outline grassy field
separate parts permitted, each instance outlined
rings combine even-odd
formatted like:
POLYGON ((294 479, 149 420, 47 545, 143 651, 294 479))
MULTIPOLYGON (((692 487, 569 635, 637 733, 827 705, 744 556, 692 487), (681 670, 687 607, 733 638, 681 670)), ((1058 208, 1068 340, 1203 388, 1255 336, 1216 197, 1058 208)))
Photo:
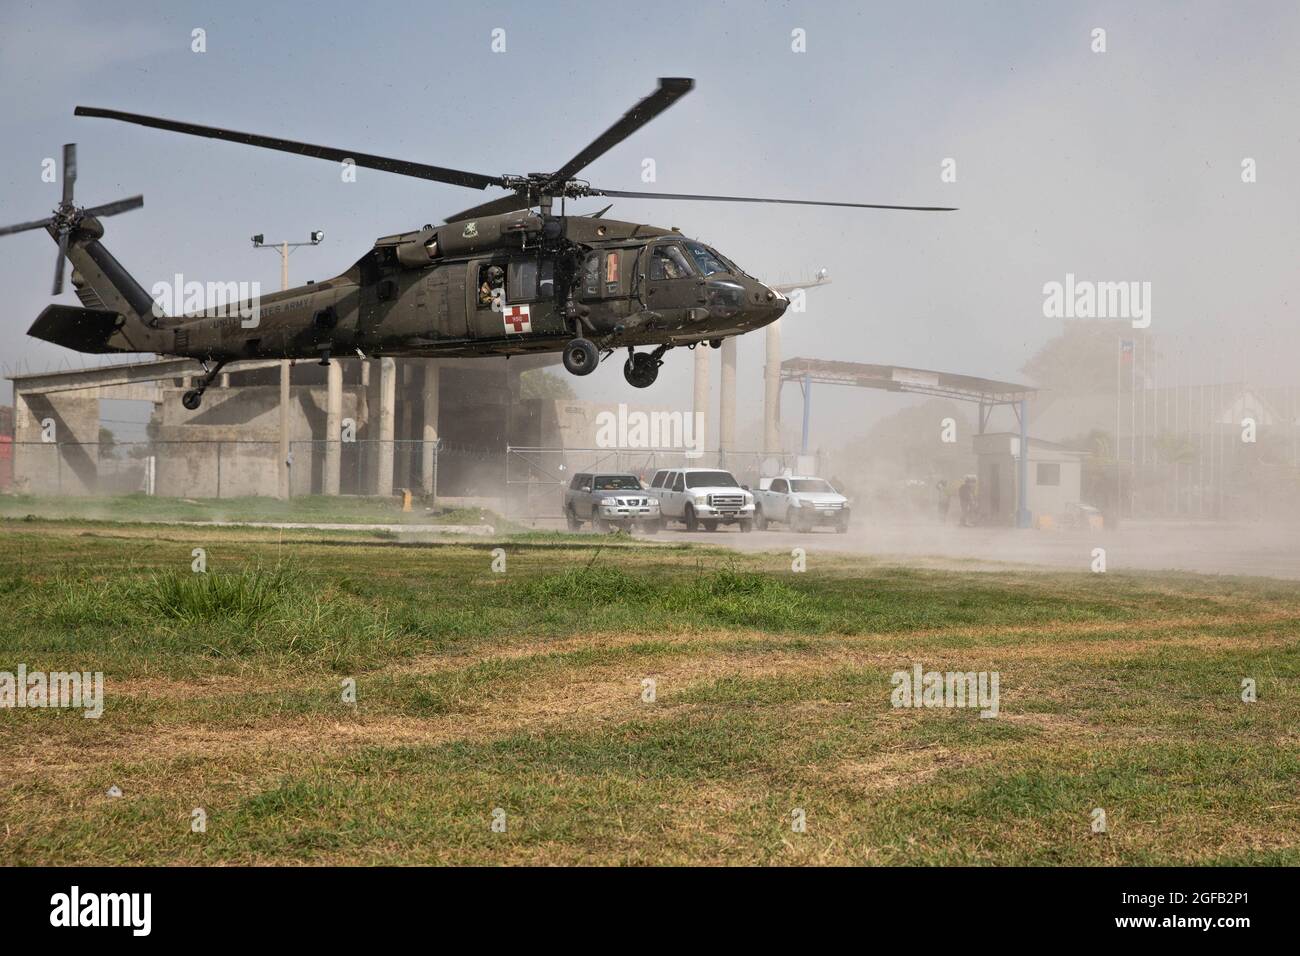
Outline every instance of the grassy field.
POLYGON ((653 545, 539 534, 488 542, 411 546, 357 535, 32 520, 0 520, 0 669, 104 671, 108 686, 101 720, 62 710, 0 710, 0 845, 6 864, 406 863, 863 864, 1300 864, 1300 654, 1300 590, 1292 583, 1201 576, 923 570, 810 551, 806 573, 792 573, 788 553, 742 555, 659 540, 653 545), (998 671, 1000 716, 982 720, 974 709, 892 709, 890 675, 919 663, 927 670, 998 671), (207 550, 208 574, 190 572, 193 548, 207 550), (1257 681, 1258 702, 1241 701, 1242 678, 1257 681), (1093 809, 1106 810, 1108 833, 1091 832, 1093 809), (206 811, 207 832, 191 832, 193 809, 206 811), (493 547, 506 548, 506 572, 493 572, 493 547), (357 703, 344 703, 341 684, 355 680, 357 703), (806 833, 791 828, 795 809, 804 811, 806 833), (496 809, 504 811, 505 832, 492 830, 496 809))
POLYGON ((0 518, 34 518, 160 522, 358 523, 375 524, 449 524, 472 525, 487 523, 504 530, 509 525, 500 516, 477 508, 433 509, 416 498, 411 512, 403 512, 394 499, 306 496, 285 500, 265 496, 207 499, 164 498, 138 494, 108 497, 66 497, 23 495, 0 495, 0 518))

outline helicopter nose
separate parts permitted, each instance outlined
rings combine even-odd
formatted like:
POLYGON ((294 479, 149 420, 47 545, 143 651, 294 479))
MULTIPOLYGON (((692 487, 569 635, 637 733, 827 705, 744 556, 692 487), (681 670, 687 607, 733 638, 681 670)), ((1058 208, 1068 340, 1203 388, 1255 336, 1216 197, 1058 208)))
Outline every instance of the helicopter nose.
POLYGON ((789 306, 790 300, 782 294, 768 287, 763 297, 769 310, 775 314, 771 317, 773 321, 780 318, 789 306))

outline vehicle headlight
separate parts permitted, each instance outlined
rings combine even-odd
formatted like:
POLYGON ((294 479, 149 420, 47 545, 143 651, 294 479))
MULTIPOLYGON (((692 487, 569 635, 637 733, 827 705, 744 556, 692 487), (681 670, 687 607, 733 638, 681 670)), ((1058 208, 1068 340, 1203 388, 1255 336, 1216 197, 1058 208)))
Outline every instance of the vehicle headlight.
POLYGON ((618 502, 617 498, 611 497, 606 497, 601 500, 602 506, 617 506, 618 502))
POLYGON ((698 505, 703 505, 707 506, 708 502, 707 495, 696 495, 695 498, 695 503, 698 505))

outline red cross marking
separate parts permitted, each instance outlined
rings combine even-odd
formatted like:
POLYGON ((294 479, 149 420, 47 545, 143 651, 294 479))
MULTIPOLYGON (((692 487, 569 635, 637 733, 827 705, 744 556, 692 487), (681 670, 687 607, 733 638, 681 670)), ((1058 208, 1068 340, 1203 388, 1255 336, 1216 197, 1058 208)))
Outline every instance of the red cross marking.
POLYGON ((527 306, 509 306, 503 314, 503 319, 507 326, 514 327, 507 330, 517 333, 523 332, 526 326, 530 328, 530 316, 527 306))

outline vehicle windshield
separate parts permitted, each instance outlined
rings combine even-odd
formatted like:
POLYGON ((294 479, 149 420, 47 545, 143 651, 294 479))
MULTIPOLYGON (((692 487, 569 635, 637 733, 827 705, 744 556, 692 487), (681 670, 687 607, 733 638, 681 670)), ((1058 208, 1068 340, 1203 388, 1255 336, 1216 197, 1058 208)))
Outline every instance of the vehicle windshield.
POLYGON ((690 488, 711 487, 738 487, 738 483, 730 473, 723 471, 704 471, 686 474, 686 486, 690 488))
POLYGON ((636 477, 628 475, 615 475, 613 476, 600 476, 595 479, 594 489, 598 491, 641 490, 641 484, 636 477))
POLYGON ((702 273, 706 276, 716 273, 729 273, 731 269, 723 258, 706 246, 688 240, 685 244, 702 273))
POLYGON ((798 493, 835 493, 835 489, 826 481, 821 479, 795 479, 790 482, 792 491, 798 493))

